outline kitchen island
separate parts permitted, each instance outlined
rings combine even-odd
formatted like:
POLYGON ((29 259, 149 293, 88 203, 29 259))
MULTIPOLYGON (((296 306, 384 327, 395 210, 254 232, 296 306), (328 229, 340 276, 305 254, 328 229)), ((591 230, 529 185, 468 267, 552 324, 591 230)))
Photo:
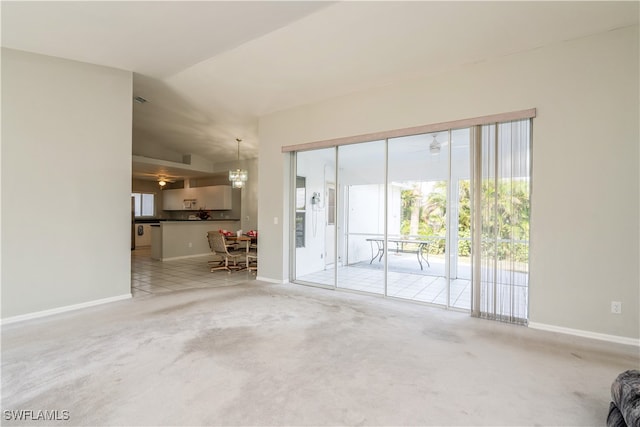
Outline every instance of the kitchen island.
POLYGON ((165 221, 151 225, 151 255, 152 259, 164 261, 167 260, 185 258, 210 254, 211 253, 207 238, 207 231, 216 231, 220 229, 224 229, 236 232, 240 227, 240 220, 225 219, 223 220, 203 220, 181 221, 165 221))

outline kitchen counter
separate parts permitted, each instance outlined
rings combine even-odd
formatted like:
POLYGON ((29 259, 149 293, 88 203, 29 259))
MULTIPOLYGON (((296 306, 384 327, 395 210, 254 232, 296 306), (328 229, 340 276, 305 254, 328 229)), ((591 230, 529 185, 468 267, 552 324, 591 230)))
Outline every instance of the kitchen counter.
POLYGON ((137 224, 154 224, 162 222, 196 222, 194 223, 203 222, 213 222, 236 221, 240 221, 240 218, 214 218, 216 219, 200 220, 178 219, 136 219, 135 222, 137 224))
POLYGON ((233 231, 240 229, 240 220, 166 220, 151 225, 151 253, 152 259, 161 260, 165 260, 185 258, 206 255, 211 253, 208 242, 207 235, 207 231, 215 231, 222 229, 233 231))

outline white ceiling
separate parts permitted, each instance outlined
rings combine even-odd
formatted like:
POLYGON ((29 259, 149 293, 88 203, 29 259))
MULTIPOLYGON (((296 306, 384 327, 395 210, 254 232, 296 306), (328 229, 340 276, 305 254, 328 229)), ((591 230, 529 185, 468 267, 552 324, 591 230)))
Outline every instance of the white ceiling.
POLYGON ((400 2, 212 1, 16 2, 2 1, 2 46, 134 71, 134 95, 146 98, 150 102, 134 105, 133 154, 164 153, 158 156, 171 161, 167 153, 195 154, 215 162, 235 160, 237 147, 234 138, 242 138, 241 158, 257 157, 257 122, 259 115, 392 83, 397 81, 445 71, 451 68, 638 23, 638 2, 400 2))

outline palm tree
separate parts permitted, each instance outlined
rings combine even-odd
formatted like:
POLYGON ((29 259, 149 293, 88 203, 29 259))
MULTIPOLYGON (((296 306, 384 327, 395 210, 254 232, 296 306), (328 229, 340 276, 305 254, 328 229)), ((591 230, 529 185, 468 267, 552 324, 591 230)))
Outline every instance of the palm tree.
POLYGON ((413 183, 411 189, 406 189, 401 191, 402 209, 402 216, 403 220, 401 228, 401 234, 418 235, 419 231, 419 223, 421 204, 421 198, 422 194, 418 183, 413 183), (407 218, 409 219, 407 223, 407 218))
POLYGON ((528 261, 528 243, 521 243, 517 241, 528 241, 529 231, 530 199, 529 194, 529 185, 528 181, 509 180, 496 182, 491 180, 482 183, 482 226, 483 242, 486 242, 485 249, 489 255, 497 254, 499 259, 512 259, 516 261, 528 261), (508 241, 497 244, 491 242, 496 238, 508 241))
POLYGON ((422 218, 432 230, 434 234, 443 236, 446 229, 445 221, 447 200, 446 201, 447 181, 439 181, 434 186, 432 191, 428 194, 425 206, 422 214, 422 218))

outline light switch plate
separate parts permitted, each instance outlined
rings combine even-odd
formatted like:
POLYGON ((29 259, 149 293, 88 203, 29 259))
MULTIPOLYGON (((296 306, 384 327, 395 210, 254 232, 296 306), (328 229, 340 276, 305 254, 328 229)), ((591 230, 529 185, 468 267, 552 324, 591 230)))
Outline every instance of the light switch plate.
POLYGON ((621 314, 621 302, 616 301, 612 301, 611 304, 611 313, 614 314, 621 314))

